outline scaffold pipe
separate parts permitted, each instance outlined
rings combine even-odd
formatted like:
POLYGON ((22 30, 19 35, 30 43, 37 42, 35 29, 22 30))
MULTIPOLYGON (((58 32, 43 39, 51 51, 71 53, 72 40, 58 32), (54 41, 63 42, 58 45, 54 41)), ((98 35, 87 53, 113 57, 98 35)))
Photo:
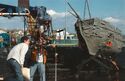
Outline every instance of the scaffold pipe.
POLYGON ((8 15, 13 16, 29 16, 31 14, 29 13, 0 13, 0 16, 10 16, 8 15))

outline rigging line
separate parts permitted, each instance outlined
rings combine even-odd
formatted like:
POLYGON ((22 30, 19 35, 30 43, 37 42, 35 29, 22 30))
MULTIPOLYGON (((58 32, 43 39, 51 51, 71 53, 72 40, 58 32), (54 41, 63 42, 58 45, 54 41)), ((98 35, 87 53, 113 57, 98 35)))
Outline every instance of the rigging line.
POLYGON ((86 1, 87 5, 87 6, 89 14, 89 18, 91 18, 91 15, 89 5, 88 0, 86 0, 87 2, 86 1))
POLYGON ((70 14, 77 18, 77 16, 75 14, 70 11, 68 11, 70 14))
POLYGON ((89 14, 89 18, 91 18, 90 7, 89 9, 89 4, 88 0, 85 0, 84 11, 84 16, 83 16, 85 20, 86 14, 86 7, 89 14))
POLYGON ((65 30, 64 39, 65 40, 66 40, 66 36, 67 26, 67 16, 66 18, 67 13, 66 0, 65 1, 65 25, 64 30, 65 28, 64 32, 65 30))
POLYGON ((26 34, 26 24, 27 26, 26 21, 26 17, 24 16, 23 15, 24 19, 24 37, 26 34))
POLYGON ((74 13, 76 15, 76 19, 77 18, 80 20, 82 20, 80 17, 70 4, 70 3, 66 1, 66 2, 71 9, 74 13))
POLYGON ((86 1, 88 0, 85 0, 84 8, 84 12, 83 17, 85 21, 86 8, 86 1))

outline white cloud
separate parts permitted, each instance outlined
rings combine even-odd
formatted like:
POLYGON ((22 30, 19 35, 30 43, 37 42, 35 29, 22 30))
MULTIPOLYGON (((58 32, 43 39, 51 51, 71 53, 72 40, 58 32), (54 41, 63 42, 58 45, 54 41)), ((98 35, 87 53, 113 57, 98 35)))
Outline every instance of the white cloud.
POLYGON ((123 19, 118 18, 120 19, 117 18, 109 17, 102 19, 112 24, 116 27, 120 29, 121 30, 124 35, 125 33, 125 20, 123 19))
POLYGON ((53 28, 56 29, 61 29, 65 27, 68 27, 66 28, 68 32, 75 32, 74 23, 75 25, 76 18, 69 13, 67 12, 58 12, 54 10, 51 9, 46 11, 48 12, 46 13, 50 14, 53 20, 52 23, 53 21, 53 28))
POLYGON ((120 19, 122 18, 117 19, 119 18, 108 17, 103 19, 104 20, 111 23, 112 24, 119 25, 120 24, 125 26, 125 19, 120 19))
POLYGON ((70 14, 66 12, 57 12, 54 10, 47 10, 47 13, 51 15, 54 19, 66 17, 64 16, 70 16, 70 14))
POLYGON ((120 21, 121 20, 111 17, 106 17, 108 18, 104 18, 104 20, 109 22, 112 23, 119 23, 120 21))
POLYGON ((121 20, 121 23, 125 25, 125 20, 121 20))

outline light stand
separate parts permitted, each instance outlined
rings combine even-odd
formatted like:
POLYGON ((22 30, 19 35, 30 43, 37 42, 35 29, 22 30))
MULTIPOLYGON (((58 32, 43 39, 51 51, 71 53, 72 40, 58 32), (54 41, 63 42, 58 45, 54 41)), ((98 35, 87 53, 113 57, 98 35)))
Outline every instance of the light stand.
POLYGON ((55 81, 57 81, 57 59, 58 53, 56 53, 56 47, 55 50, 55 81))

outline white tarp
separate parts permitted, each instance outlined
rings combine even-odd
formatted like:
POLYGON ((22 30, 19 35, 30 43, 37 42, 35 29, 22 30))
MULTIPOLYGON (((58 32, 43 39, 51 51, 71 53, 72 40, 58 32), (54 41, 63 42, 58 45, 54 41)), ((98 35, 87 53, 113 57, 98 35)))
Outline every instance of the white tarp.
POLYGON ((0 31, 0 35, 2 33, 7 33, 5 31, 1 30, 0 31))

